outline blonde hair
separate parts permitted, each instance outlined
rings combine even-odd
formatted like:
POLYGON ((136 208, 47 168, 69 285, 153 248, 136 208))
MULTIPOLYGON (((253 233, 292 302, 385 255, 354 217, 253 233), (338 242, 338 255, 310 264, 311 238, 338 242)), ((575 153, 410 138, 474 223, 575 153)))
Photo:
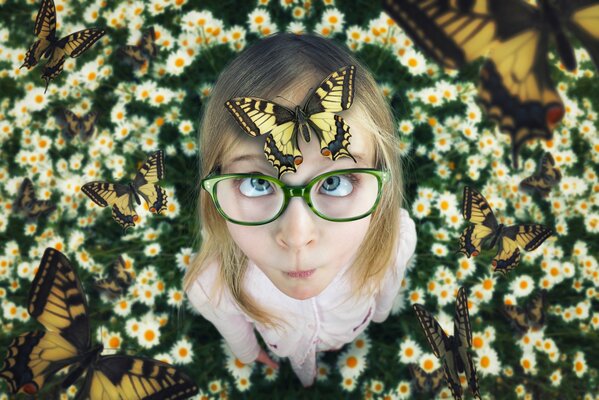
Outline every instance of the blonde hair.
MULTIPOLYGON (((403 195, 403 181, 398 139, 395 134, 392 112, 373 77, 353 56, 349 51, 341 48, 331 40, 309 34, 299 35, 287 33, 279 33, 261 40, 246 49, 227 65, 217 80, 208 103, 203 110, 199 136, 200 162, 200 176, 204 176, 222 164, 223 156, 244 133, 225 109, 224 103, 233 97, 252 96, 271 100, 297 83, 317 79, 316 84, 342 66, 355 65, 355 97, 352 109, 358 109, 365 126, 370 127, 375 150, 375 167, 389 170, 391 178, 384 186, 379 204, 371 216, 370 224, 350 272, 350 280, 354 295, 371 295, 378 290, 388 269, 392 268, 399 234, 399 216, 403 195)), ((255 320, 269 326, 279 326, 278 318, 260 307, 243 289, 243 282, 247 266, 247 258, 229 235, 225 221, 216 209, 208 193, 201 189, 198 210, 199 218, 202 229, 201 246, 185 274, 183 286, 186 292, 203 270, 213 261, 218 261, 220 265, 219 281, 211 294, 221 292, 223 283, 242 310, 255 320)))

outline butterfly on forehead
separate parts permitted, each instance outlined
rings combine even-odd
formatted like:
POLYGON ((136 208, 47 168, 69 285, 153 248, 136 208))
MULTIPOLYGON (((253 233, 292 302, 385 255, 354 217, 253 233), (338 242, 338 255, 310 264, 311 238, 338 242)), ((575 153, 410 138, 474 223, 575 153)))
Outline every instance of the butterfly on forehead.
POLYGON ((96 204, 102 207, 111 206, 113 218, 125 229, 135 225, 139 218, 135 210, 135 204, 141 205, 140 197, 144 199, 152 213, 159 214, 167 208, 167 196, 166 191, 155 183, 164 178, 164 165, 163 152, 159 150, 149 156, 145 163, 140 167, 132 182, 126 184, 112 183, 101 181, 96 181, 84 184, 81 189, 96 204))
POLYGON ((355 159, 349 152, 348 148, 350 136, 349 127, 340 116, 333 113, 349 109, 354 99, 354 79, 356 67, 350 64, 331 73, 308 96, 303 107, 296 106, 294 110, 264 99, 253 97, 239 97, 228 100, 224 105, 245 132, 253 137, 265 135, 264 151, 268 160, 277 171, 279 179, 284 173, 296 171, 296 166, 302 164, 303 158, 299 146, 299 135, 301 134, 306 142, 310 141, 312 133, 319 139, 321 155, 334 160, 344 156, 355 159))
POLYGON ((198 387, 184 372, 169 364, 149 358, 125 355, 102 355, 103 345, 92 347, 89 315, 85 294, 77 274, 64 254, 54 248, 46 248, 37 272, 31 284, 28 301, 28 313, 46 329, 27 332, 18 336, 10 343, 0 371, 0 376, 6 380, 10 392, 36 395, 57 372, 68 366, 67 374, 61 385, 64 390, 75 383, 83 375, 83 382, 74 399, 102 400, 107 399, 150 400, 169 399, 186 399, 198 393, 198 387))
POLYGON ((17 198, 12 208, 17 212, 23 212, 27 218, 33 219, 42 216, 47 215, 56 210, 56 205, 49 200, 37 200, 32 182, 29 178, 25 178, 22 182, 17 193, 17 198))
POLYGON ((475 366, 468 350, 472 345, 472 331, 469 317, 467 293, 465 288, 461 287, 458 291, 456 302, 454 320, 454 331, 452 336, 448 336, 436 319, 421 304, 415 303, 413 307, 422 328, 435 356, 442 361, 443 368, 446 382, 455 400, 462 399, 462 388, 459 374, 464 373, 474 397, 481 399, 475 366))
POLYGON ((468 257, 479 255, 482 249, 488 250, 498 246, 498 250, 492 262, 495 272, 506 274, 517 266, 520 260, 520 248, 531 251, 537 248, 553 233, 551 229, 539 224, 521 224, 510 226, 499 224, 486 200, 482 195, 472 188, 465 186, 463 194, 462 207, 462 213, 465 220, 471 222, 461 234, 459 251, 468 257))
POLYGON ((121 48, 120 51, 126 58, 128 60, 135 64, 139 69, 145 69, 153 58, 155 58, 158 52, 158 48, 155 42, 156 36, 155 31, 153 26, 150 26, 147 31, 143 33, 138 43, 134 45, 127 45, 121 48))
POLYGON ((66 138, 71 140, 78 136, 81 141, 88 141, 93 136, 95 129, 95 125, 99 112, 91 111, 84 115, 80 116, 67 109, 63 109, 56 112, 55 116, 58 123, 61 127, 66 138))
POLYGON ((522 180, 519 186, 522 191, 530 193, 538 192, 542 197, 547 197, 552 188, 558 184, 561 181, 562 175, 560 171, 555 165, 555 161, 551 153, 545 152, 541 158, 536 173, 522 180))
POLYGON ((49 60, 45 65, 42 73, 42 77, 46 82, 46 91, 50 80, 56 78, 62 70, 65 62, 65 56, 69 56, 74 58, 81 55, 105 34, 105 30, 94 28, 87 28, 68 35, 59 39, 56 36, 56 10, 53 0, 41 0, 41 4, 36 19, 34 29, 34 34, 38 39, 31 45, 26 54, 22 67, 31 68, 37 64, 41 58, 49 58, 49 60))
POLYGON ((468 0, 383 0, 383 8, 405 31, 427 55, 446 68, 457 69, 482 56, 486 57, 480 72, 479 93, 478 100, 488 116, 497 123, 501 131, 508 133, 511 139, 513 165, 517 168, 519 151, 526 141, 536 138, 551 139, 555 128, 565 114, 564 104, 552 80, 548 55, 550 42, 554 42, 563 66, 570 71, 575 70, 577 65, 573 49, 566 32, 574 34, 588 52, 596 67, 599 66, 599 0, 538 0, 536 7, 523 0, 468 0))

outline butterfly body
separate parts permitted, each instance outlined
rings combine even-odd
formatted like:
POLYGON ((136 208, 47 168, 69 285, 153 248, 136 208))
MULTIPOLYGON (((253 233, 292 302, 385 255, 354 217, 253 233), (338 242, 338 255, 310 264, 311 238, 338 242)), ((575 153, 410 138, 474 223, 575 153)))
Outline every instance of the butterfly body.
POLYGON ((308 143, 312 133, 319 139, 321 154, 333 160, 343 157, 355 158, 348 151, 350 132, 342 117, 333 113, 348 109, 353 103, 355 66, 350 65, 333 72, 308 95, 303 107, 298 105, 291 109, 267 100, 255 97, 239 97, 228 100, 224 105, 244 132, 253 137, 265 135, 264 151, 268 160, 277 171, 279 177, 285 173, 296 171, 296 166, 301 164, 303 159, 299 146, 299 135, 308 143))
POLYGON ((46 82, 46 90, 50 80, 56 78, 63 68, 66 55, 75 58, 82 54, 105 34, 104 29, 89 28, 70 34, 63 38, 58 39, 56 35, 56 12, 53 0, 42 0, 36 19, 34 30, 34 34, 38 38, 29 48, 25 56, 22 67, 30 68, 38 64, 41 58, 45 58, 49 59, 45 65, 42 73, 42 77, 46 82))
POLYGON ((571 42, 567 34, 574 34, 588 52, 596 67, 599 66, 599 0, 539 0, 536 7, 523 0, 384 0, 383 7, 427 55, 446 68, 456 69, 481 57, 486 57, 480 72, 478 102, 490 118, 496 122, 502 131, 509 134, 512 140, 512 158, 514 167, 518 167, 518 152, 527 140, 536 138, 551 139, 553 130, 565 115, 565 108, 552 80, 548 58, 549 44, 553 42, 564 67, 571 71, 576 69, 576 60, 571 42))
POLYGON ((553 233, 550 229, 542 225, 536 224, 522 224, 510 226, 499 224, 485 198, 475 190, 467 186, 464 189, 462 204, 463 218, 473 224, 466 227, 460 237, 460 251, 468 257, 479 255, 482 249, 491 249, 497 246, 498 250, 492 262, 495 271, 505 274, 516 267, 520 260, 520 247, 529 252, 540 246, 553 233))

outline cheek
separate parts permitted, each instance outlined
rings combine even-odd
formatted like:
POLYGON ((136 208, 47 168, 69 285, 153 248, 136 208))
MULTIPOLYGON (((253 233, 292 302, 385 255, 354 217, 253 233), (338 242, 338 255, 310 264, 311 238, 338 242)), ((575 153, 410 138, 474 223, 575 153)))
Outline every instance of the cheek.
POLYGON ((342 223, 331 223, 330 229, 326 230, 326 246, 333 249, 337 249, 345 253, 345 252, 354 253, 363 241, 368 230, 371 217, 369 216, 360 220, 342 223))
POLYGON ((268 231, 257 227, 248 227, 227 222, 227 226, 230 234, 233 240, 240 248, 243 252, 251 258, 256 259, 255 255, 260 254, 261 250, 267 246, 264 246, 268 241, 269 236, 268 231))

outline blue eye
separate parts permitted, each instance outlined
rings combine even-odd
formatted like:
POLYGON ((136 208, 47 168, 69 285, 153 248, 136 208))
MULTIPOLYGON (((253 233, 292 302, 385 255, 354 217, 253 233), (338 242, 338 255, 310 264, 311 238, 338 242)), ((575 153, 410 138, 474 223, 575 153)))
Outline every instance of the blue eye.
POLYGON ((245 196, 250 197, 254 197, 263 196, 269 194, 273 192, 272 186, 270 182, 262 178, 256 177, 249 177, 247 178, 237 179, 235 183, 238 183, 239 191, 245 196))
POLYGON ((359 179, 355 175, 351 174, 347 174, 345 175, 339 175, 329 176, 323 179, 319 182, 321 191, 320 192, 327 195, 334 196, 338 197, 347 196, 352 193, 354 189, 359 183, 359 179))

